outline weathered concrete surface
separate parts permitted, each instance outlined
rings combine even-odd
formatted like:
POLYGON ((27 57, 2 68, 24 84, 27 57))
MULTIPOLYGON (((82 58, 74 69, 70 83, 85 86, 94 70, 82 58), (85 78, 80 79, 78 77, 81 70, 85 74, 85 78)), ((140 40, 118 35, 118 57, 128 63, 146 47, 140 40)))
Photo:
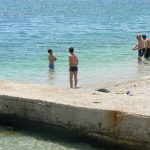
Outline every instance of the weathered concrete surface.
MULTIPOLYGON (((116 88, 109 87, 113 91, 110 93, 98 93, 91 89, 71 89, 67 88, 63 89, 38 85, 27 84, 10 81, 0 81, 0 114, 8 114, 30 119, 61 126, 70 128, 75 129, 93 137, 99 140, 109 141, 113 143, 120 144, 133 145, 137 147, 141 146, 143 150, 144 149, 150 150, 150 112, 149 105, 150 107, 149 92, 143 96, 141 95, 137 91, 132 89, 136 95, 132 96, 128 96, 123 94, 117 94, 116 95, 117 91, 114 92, 113 89, 117 90, 118 84, 116 88)), ((134 88, 136 86, 132 83, 134 88)))

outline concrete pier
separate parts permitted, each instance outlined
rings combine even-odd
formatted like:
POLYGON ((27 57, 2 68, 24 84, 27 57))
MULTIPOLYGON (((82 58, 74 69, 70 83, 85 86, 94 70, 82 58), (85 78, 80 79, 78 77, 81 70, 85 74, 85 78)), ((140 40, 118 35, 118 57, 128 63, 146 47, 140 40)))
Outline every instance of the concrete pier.
POLYGON ((26 118, 31 120, 40 121, 46 123, 63 127, 79 131, 84 134, 94 138, 97 140, 101 140, 113 143, 122 145, 122 144, 136 147, 142 147, 142 150, 150 150, 150 111, 149 107, 150 105, 149 94, 142 96, 139 92, 135 95, 131 96, 112 91, 111 93, 103 93, 97 92, 93 89, 80 89, 58 88, 39 85, 35 85, 22 83, 12 81, 8 81, 0 80, 0 114, 4 114, 17 116, 21 118, 26 118))

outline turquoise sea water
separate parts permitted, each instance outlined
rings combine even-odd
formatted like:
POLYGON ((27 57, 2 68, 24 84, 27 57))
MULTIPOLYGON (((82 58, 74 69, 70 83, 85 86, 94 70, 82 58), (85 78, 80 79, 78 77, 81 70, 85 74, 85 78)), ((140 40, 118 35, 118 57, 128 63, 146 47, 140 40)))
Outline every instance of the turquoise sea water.
POLYGON ((70 135, 61 134, 56 131, 52 131, 48 133, 37 132, 21 130, 14 129, 9 127, 4 127, 0 126, 0 150, 107 150, 103 148, 98 148, 94 147, 91 145, 77 139, 77 137, 74 137, 70 135))
POLYGON ((31 83, 46 84, 52 86, 69 86, 68 77, 68 48, 73 46, 79 58, 79 86, 84 87, 94 87, 98 85, 121 80, 132 79, 147 75, 150 73, 149 65, 137 65, 137 53, 132 51, 131 49, 136 42, 135 37, 137 33, 145 34, 150 37, 150 10, 149 12, 150 1, 146 0, 99 0, 20 0, 0 0, 0 75, 0 79, 4 79, 17 80, 31 83), (53 49, 59 60, 55 64, 56 70, 52 72, 48 70, 47 49, 49 48, 53 49))
POLYGON ((89 138, 87 136, 81 135, 81 132, 79 131, 74 130, 65 128, 44 123, 26 119, 21 118, 10 115, 6 115, 0 114, 0 150, 136 150, 135 148, 131 147, 110 144, 106 142, 102 141, 96 141, 98 140, 91 138, 93 137, 89 138))
MULTIPOLYGON (((92 87, 111 82, 122 80, 133 79, 150 74, 150 68, 149 61, 147 65, 143 64, 139 65, 137 63, 137 53, 130 51, 136 41, 134 36, 138 33, 145 34, 150 37, 150 13, 149 9, 150 5, 150 0, 67 0, 0 0, 0 79, 18 80, 29 83, 45 84, 51 86, 69 86, 68 77, 68 48, 73 46, 79 58, 79 86, 84 87, 92 87), (55 64, 56 70, 52 72, 48 70, 47 49, 52 48, 59 59, 55 64)), ((0 149, 8 150, 9 149, 30 149, 40 149, 78 150, 76 149, 96 150, 96 149, 87 144, 75 144, 68 142, 56 139, 57 140, 44 140, 35 134, 23 132, 24 131, 18 132, 11 129, 0 127, 0 149)))

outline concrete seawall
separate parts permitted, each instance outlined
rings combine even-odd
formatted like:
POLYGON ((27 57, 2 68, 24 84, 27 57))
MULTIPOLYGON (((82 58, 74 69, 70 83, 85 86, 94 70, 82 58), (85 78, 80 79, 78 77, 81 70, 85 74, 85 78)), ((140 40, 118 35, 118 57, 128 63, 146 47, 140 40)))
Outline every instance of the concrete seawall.
POLYGON ((138 100, 141 102, 141 97, 129 97, 122 95, 119 96, 111 93, 93 94, 93 90, 85 89, 64 89, 52 88, 44 86, 34 85, 29 84, 17 83, 10 81, 1 81, 0 89, 0 114, 5 114, 17 116, 21 118, 26 118, 32 120, 39 121, 79 131, 98 140, 102 140, 110 142, 116 144, 121 144, 133 146, 137 147, 141 147, 148 150, 150 149, 150 117, 149 113, 148 104, 150 104, 147 99, 142 99, 143 103, 135 104, 131 109, 129 105, 135 101, 138 100), (122 105, 126 103, 128 105, 124 105, 122 105), (125 103, 122 103, 124 100, 125 103))

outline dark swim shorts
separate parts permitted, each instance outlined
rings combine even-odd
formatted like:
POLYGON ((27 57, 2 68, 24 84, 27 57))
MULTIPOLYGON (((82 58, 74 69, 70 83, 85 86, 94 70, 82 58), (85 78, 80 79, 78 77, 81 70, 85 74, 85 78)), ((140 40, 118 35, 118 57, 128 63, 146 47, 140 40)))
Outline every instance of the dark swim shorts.
POLYGON ((142 50, 138 50, 138 56, 142 56, 141 57, 144 55, 145 49, 140 49, 142 50))
POLYGON ((78 67, 77 66, 75 67, 71 67, 69 71, 74 71, 72 72, 78 71, 78 67))
POLYGON ((54 64, 52 63, 49 64, 49 69, 54 69, 54 64))
POLYGON ((146 53, 144 57, 147 58, 149 58, 150 56, 150 48, 147 48, 147 49, 146 53))

